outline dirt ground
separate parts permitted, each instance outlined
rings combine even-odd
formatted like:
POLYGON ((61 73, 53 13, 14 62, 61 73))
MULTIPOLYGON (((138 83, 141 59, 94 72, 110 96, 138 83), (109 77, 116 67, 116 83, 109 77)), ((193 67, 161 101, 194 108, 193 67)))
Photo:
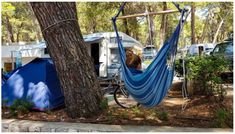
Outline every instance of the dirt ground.
MULTIPOLYGON (((215 100, 215 97, 202 96, 196 95, 189 98, 187 102, 183 100, 181 88, 182 82, 176 82, 171 89, 168 94, 165 98, 162 103, 155 107, 150 109, 141 106, 137 108, 128 109, 124 109, 119 107, 115 104, 109 105, 109 108, 100 115, 96 117, 90 118, 82 118, 72 119, 68 117, 66 113, 64 107, 59 109, 45 112, 31 111, 27 114, 19 115, 14 118, 28 120, 53 121, 76 122, 90 123, 111 124, 126 125, 124 124, 133 125, 140 125, 163 126, 193 127, 205 128, 218 127, 228 128, 233 126, 233 92, 232 85, 228 89, 229 93, 223 102, 218 104, 215 100), (216 113, 222 108, 226 108, 231 115, 229 121, 226 120, 226 122, 221 124, 221 117, 220 119, 216 113), (182 106, 185 106, 185 109, 182 109, 182 106)), ((9 110, 6 108, 2 108, 2 118, 12 118, 14 117, 9 116, 9 110)))

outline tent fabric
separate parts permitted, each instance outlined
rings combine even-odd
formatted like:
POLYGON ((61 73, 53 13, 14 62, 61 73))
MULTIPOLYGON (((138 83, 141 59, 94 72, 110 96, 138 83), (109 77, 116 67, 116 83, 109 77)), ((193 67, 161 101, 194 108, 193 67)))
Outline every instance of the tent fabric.
POLYGON ((18 68, 2 86, 2 101, 6 100, 6 106, 9 106, 13 104, 14 100, 18 99, 22 99, 27 100, 34 103, 34 105, 33 109, 37 109, 42 111, 49 110, 55 108, 64 104, 64 98, 54 65, 51 59, 49 58, 37 58, 25 65, 20 68, 18 68))
POLYGON ((122 71, 124 79, 125 86, 128 91, 129 94, 138 102, 142 105, 146 107, 153 107, 159 104, 163 99, 166 95, 172 83, 173 79, 174 68, 175 58, 177 47, 179 37, 181 29, 182 29, 184 20, 183 19, 185 11, 186 10, 182 10, 181 14, 181 18, 172 35, 164 44, 153 61, 143 73, 134 75, 130 70, 125 63, 126 55, 125 56, 125 51, 123 47, 122 42, 119 37, 118 30, 116 24, 116 19, 125 6, 123 5, 116 16, 112 19, 113 21, 114 29, 116 33, 116 37, 118 41, 118 46, 121 59, 122 71))

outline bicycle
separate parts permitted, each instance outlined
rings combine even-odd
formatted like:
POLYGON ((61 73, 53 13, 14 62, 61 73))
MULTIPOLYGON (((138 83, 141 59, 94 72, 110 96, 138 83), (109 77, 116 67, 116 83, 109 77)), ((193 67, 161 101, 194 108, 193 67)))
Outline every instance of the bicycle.
POLYGON ((113 74, 111 78, 105 79, 98 79, 101 80, 108 81, 108 83, 109 83, 107 87, 102 89, 104 94, 107 93, 113 93, 113 96, 116 103, 117 104, 121 107, 124 108, 131 108, 141 105, 133 99, 126 89, 125 86, 124 82, 122 81, 119 74, 120 74, 120 67, 117 72, 113 74))

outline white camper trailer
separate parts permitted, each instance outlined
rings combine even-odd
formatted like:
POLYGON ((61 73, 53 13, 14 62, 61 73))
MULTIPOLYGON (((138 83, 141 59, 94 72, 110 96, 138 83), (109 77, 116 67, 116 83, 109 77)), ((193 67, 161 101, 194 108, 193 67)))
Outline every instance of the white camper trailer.
MULTIPOLYGON (((118 46, 115 32, 103 32, 101 33, 97 33, 86 35, 85 34, 84 39, 87 45, 89 54, 93 59, 97 70, 98 76, 103 77, 109 77, 111 76, 113 72, 112 71, 115 63, 116 64, 120 64, 120 59, 118 46)), ((135 51, 142 51, 142 47, 141 43, 129 36, 121 32, 119 32, 119 35, 122 41, 124 48, 130 48, 135 51)))
MULTIPOLYGON (((92 57, 94 64, 97 69, 97 72, 98 76, 103 77, 107 77, 112 73, 108 68, 114 64, 120 64, 120 60, 118 47, 116 38, 116 34, 113 32, 103 32, 101 33, 97 33, 86 35, 83 36, 85 42, 88 50, 89 55, 92 57)), ((16 61, 16 56, 19 51, 21 53, 22 61, 22 65, 26 64, 32 60, 37 57, 49 57, 49 55, 46 47, 46 43, 44 41, 37 44, 25 45, 3 45, 2 48, 2 67, 7 68, 11 64, 10 68, 14 70, 14 65, 16 61)), ((134 50, 141 51, 142 47, 141 43, 127 35, 121 32, 119 32, 120 37, 125 48, 131 48, 134 50)))

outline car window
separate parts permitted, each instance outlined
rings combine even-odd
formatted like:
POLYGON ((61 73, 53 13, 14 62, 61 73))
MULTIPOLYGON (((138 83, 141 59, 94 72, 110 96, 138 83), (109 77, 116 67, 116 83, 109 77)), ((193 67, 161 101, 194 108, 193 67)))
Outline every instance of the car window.
POLYGON ((232 47, 232 43, 230 42, 227 42, 223 43, 217 44, 215 48, 213 53, 216 54, 222 54, 231 53, 233 51, 232 47))
POLYGON ((214 49, 213 48, 205 48, 206 51, 210 51, 214 49))
POLYGON ((228 44, 225 50, 225 53, 228 55, 232 55, 233 53, 233 46, 231 42, 230 44, 228 44))

